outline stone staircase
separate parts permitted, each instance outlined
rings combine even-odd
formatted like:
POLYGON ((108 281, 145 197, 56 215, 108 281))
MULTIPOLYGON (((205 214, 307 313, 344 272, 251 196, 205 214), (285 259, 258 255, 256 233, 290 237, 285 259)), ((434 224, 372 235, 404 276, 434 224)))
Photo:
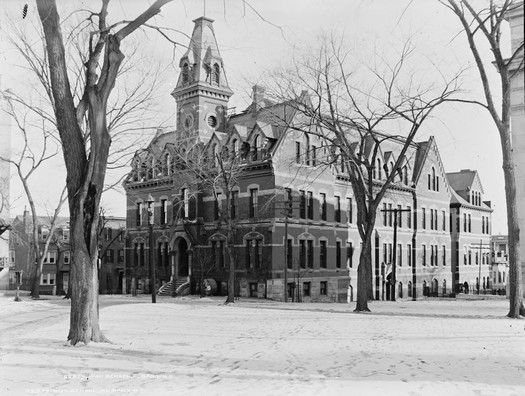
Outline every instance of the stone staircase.
POLYGON ((176 290, 182 285, 187 282, 187 278, 179 278, 174 281, 170 281, 164 285, 158 290, 157 295, 162 296, 170 296, 174 294, 172 293, 176 290))

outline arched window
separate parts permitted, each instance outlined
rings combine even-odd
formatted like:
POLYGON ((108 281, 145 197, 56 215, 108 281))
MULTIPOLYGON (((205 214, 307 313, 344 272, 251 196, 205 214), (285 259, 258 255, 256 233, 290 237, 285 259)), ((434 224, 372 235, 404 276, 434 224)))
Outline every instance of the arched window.
POLYGON ((218 86, 220 83, 220 68, 218 64, 216 62, 213 66, 213 83, 217 84, 218 86))
POLYGON ((187 63, 185 63, 182 68, 182 74, 183 84, 188 84, 189 82, 189 67, 187 63))

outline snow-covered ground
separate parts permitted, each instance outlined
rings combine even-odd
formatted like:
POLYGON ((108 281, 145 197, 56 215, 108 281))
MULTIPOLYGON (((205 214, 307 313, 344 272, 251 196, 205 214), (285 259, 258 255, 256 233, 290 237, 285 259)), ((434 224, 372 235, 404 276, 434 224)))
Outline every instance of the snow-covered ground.
POLYGON ((221 305, 223 299, 186 297, 181 299, 159 298, 156 305, 148 303, 147 296, 141 298, 105 296, 100 313, 103 332, 113 342, 109 344, 92 343, 72 348, 67 342, 69 303, 63 300, 13 302, 11 297, 0 297, 0 395, 50 394, 225 395, 481 395, 525 395, 525 321, 505 318, 508 302, 504 300, 482 301, 465 301, 375 302, 371 304, 372 314, 352 314, 353 304, 292 304, 243 299, 230 306, 221 305))

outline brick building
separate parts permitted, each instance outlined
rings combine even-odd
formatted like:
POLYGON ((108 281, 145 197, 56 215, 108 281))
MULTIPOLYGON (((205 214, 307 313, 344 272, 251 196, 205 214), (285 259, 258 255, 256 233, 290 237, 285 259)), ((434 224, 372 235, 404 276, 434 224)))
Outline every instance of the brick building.
MULTIPOLYGON (((360 240, 356 225, 356 207, 352 189, 343 165, 324 166, 322 159, 329 155, 318 136, 289 128, 300 118, 289 102, 275 103, 265 98, 263 87, 254 86, 251 104, 244 111, 235 114, 228 110, 228 100, 232 94, 213 30, 212 20, 204 17, 195 20, 191 46, 180 60, 181 73, 173 93, 177 106, 177 128, 173 131, 159 131, 147 148, 136 153, 130 173, 124 182, 127 198, 126 284, 129 291, 150 292, 149 269, 150 252, 156 272, 156 289, 166 284, 178 287, 188 284, 193 292, 198 290, 201 277, 212 278, 219 294, 226 293, 228 259, 225 254, 226 231, 223 223, 217 219, 217 208, 229 204, 235 223, 235 247, 236 291, 237 295, 282 300, 286 295, 292 300, 345 302, 355 299, 360 240), (240 154, 242 171, 229 203, 224 201, 225 194, 200 190, 189 172, 175 160, 182 147, 188 150, 200 145, 210 158, 221 152, 226 158, 240 154), (290 215, 285 217, 284 207, 287 202, 293 203, 290 215), (153 245, 149 244, 151 227, 153 245), (148 213, 153 213, 150 225, 148 213)), ((415 142, 409 147, 403 166, 384 199, 376 223, 372 256, 374 293, 377 299, 389 299, 394 248, 393 215, 386 211, 396 208, 408 210, 399 215, 396 248, 396 293, 399 298, 427 295, 444 295, 458 289, 457 283, 464 279, 454 275, 453 258, 458 250, 452 239, 462 242, 463 233, 454 234, 451 224, 459 196, 444 169, 435 140, 431 137, 427 141, 415 142)), ((392 169, 404 141, 391 137, 382 144, 374 175, 375 183, 380 184, 392 169)), ((468 205, 477 226, 479 212, 490 219, 490 209, 483 205, 479 211, 468 205)), ((298 100, 308 100, 306 92, 298 100)))

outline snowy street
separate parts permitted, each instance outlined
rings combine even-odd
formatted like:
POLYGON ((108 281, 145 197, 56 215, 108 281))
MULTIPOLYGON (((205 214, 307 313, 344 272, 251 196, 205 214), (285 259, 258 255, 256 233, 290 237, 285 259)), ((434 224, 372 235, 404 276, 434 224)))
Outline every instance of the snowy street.
POLYGON ((160 298, 155 305, 149 303, 148 297, 101 296, 101 328, 112 344, 92 344, 72 347, 67 344, 69 302, 55 298, 45 301, 32 301, 27 298, 16 304, 11 297, 0 296, 1 365, 0 390, 1 395, 46 394, 79 394, 231 395, 244 394, 267 395, 332 395, 341 394, 364 395, 525 395, 525 321, 506 319, 507 300, 465 301, 375 302, 371 304, 372 314, 352 314, 354 304, 287 304, 261 300, 243 299, 230 306, 221 305, 223 298, 160 298))

